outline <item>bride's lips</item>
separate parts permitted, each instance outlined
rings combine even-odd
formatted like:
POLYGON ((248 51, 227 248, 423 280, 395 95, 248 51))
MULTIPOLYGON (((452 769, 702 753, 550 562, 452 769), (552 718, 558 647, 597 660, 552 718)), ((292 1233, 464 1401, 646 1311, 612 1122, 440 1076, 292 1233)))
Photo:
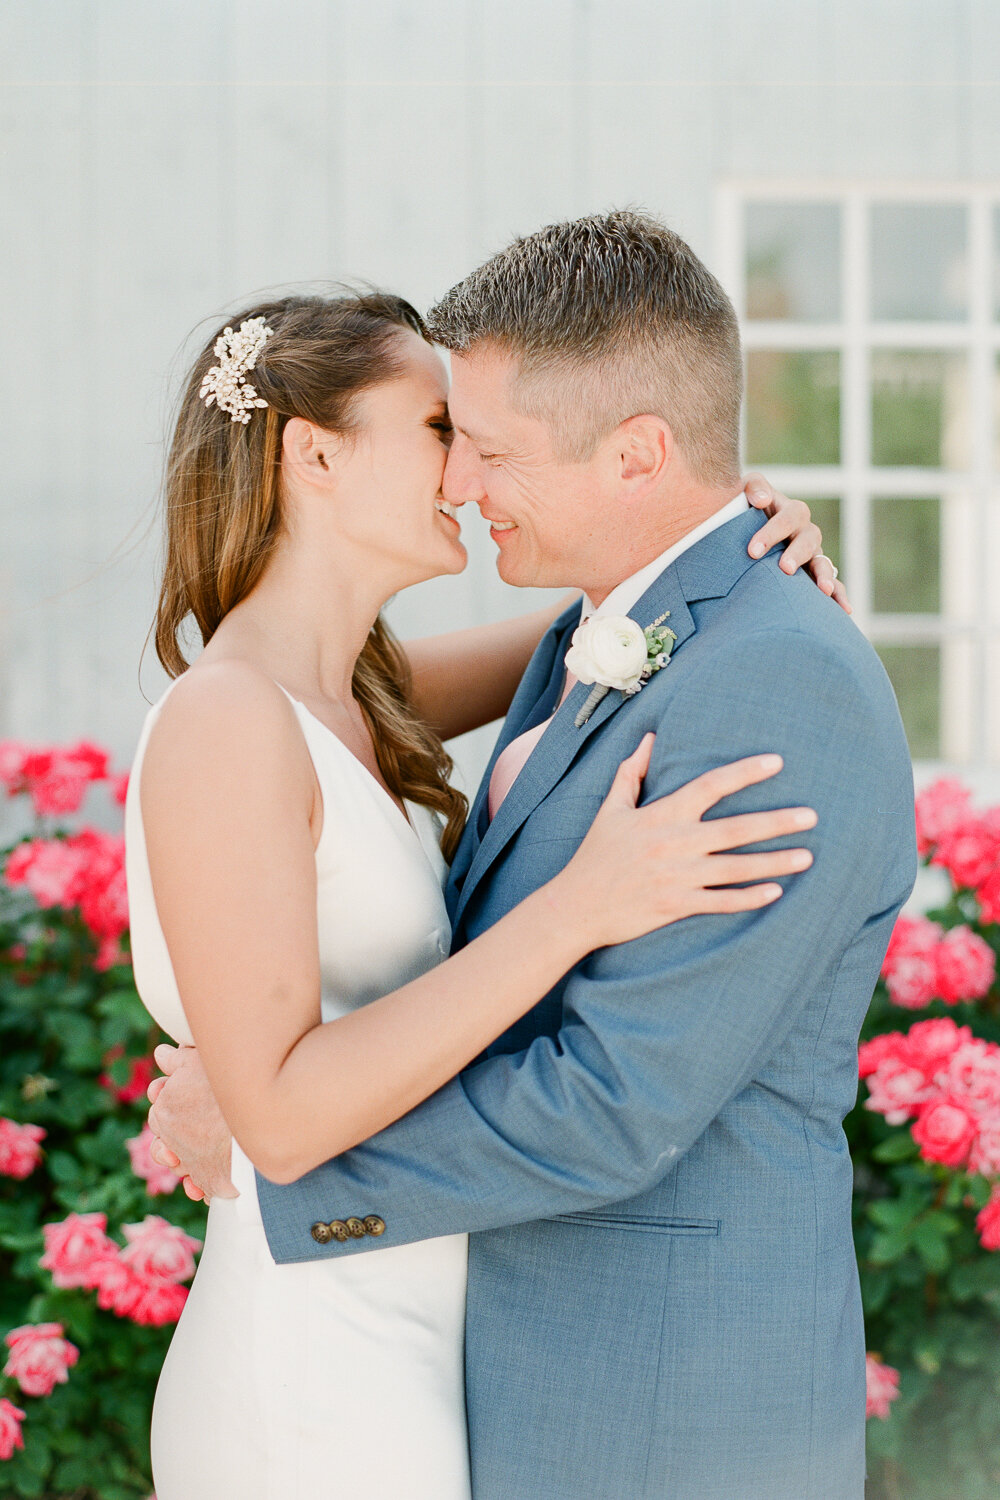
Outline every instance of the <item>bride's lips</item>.
POLYGON ((457 531, 461 531, 461 524, 452 507, 446 505, 446 502, 438 501, 435 506, 436 512, 454 525, 457 531))

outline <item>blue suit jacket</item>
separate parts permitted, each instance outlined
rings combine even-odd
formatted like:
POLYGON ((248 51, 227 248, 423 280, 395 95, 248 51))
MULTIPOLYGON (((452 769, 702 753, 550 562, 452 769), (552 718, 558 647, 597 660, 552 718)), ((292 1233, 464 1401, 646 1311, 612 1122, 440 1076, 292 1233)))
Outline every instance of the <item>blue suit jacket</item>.
MULTIPOLYGON (((452 871, 449 894, 457 946, 474 938, 564 865, 581 841, 620 763, 650 728, 658 734, 643 797, 660 797, 709 768, 755 752, 781 752, 782 775, 720 804, 718 814, 803 803, 817 808, 820 823, 806 838, 816 862, 766 911, 689 919, 583 960, 518 1024, 460 1076, 391 1128, 288 1187, 258 1181, 268 1241, 278 1262, 337 1256, 470 1230, 467 1389, 476 1500, 862 1500, 864 1470, 864 1336, 850 1215, 852 1172, 841 1121, 857 1095, 857 1037, 895 918, 916 877, 912 775, 894 697, 878 658, 851 621, 806 578, 781 573, 776 552, 753 564, 745 547, 759 520, 752 512, 706 536, 665 571, 631 613, 644 626, 668 609, 677 640, 670 663, 633 699, 612 691, 582 729, 573 720, 589 689, 578 685, 559 710, 491 825, 485 820, 486 775, 452 871), (385 1237, 318 1246, 309 1234, 313 1222, 369 1213, 385 1219, 385 1237)), ((527 670, 496 750, 553 710, 576 609, 551 628, 527 670)))

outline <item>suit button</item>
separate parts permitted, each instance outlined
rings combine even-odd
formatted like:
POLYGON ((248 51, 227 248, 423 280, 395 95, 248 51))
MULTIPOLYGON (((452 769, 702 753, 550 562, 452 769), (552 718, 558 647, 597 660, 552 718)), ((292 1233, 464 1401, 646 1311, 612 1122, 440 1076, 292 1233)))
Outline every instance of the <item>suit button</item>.
POLYGON ((345 1221, 348 1230, 351 1236, 357 1238, 361 1238, 365 1236, 366 1231, 364 1223, 356 1217, 352 1217, 345 1221))
POLYGON ((369 1235, 376 1238, 385 1232, 386 1225, 383 1219, 374 1215, 370 1215, 365 1218, 363 1222, 364 1231, 369 1235))
POLYGON ((345 1221, 335 1220, 329 1223, 328 1228, 331 1238, 335 1239, 340 1242, 344 1242, 350 1238, 350 1231, 345 1221))
POLYGON ((329 1224, 318 1222, 313 1224, 310 1231, 311 1235, 316 1242, 320 1244, 326 1244, 330 1242, 333 1237, 329 1224))

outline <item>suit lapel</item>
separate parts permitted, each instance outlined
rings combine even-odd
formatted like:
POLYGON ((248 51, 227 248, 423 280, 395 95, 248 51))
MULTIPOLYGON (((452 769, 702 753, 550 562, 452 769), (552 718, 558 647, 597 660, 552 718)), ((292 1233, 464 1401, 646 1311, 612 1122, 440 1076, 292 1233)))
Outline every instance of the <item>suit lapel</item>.
MULTIPOLYGON (((577 729, 574 719, 590 693, 590 687, 578 683, 558 710, 501 805, 474 848, 455 905, 453 924, 456 929, 476 887, 533 811, 554 788, 597 731, 630 700, 618 690, 609 691, 585 725, 577 729)), ((643 629, 665 614, 677 637, 672 651, 674 656, 697 630, 688 603, 726 595, 745 570, 755 565, 745 547, 761 521, 755 510, 721 527, 683 554, 656 579, 629 614, 643 629)), ((526 716, 519 727, 508 735, 506 726, 475 803, 478 816, 497 754, 524 728, 531 727, 526 716)), ((562 666, 563 650, 550 666, 550 680, 562 666)), ((568 648, 570 632, 564 628, 561 648, 568 648)), ((531 721, 541 723, 541 713, 531 721)))

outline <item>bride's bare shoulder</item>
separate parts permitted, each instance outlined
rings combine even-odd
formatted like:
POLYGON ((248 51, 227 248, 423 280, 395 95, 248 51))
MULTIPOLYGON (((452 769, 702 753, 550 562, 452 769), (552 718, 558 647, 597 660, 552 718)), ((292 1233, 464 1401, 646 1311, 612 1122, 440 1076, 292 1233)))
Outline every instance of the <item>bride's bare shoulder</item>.
POLYGON ((252 774, 255 779, 278 775, 288 777, 297 763, 307 770, 308 757, 290 700, 276 682, 252 664, 235 658, 196 663, 169 691, 152 726, 145 753, 143 772, 144 791, 156 783, 171 782, 195 772, 201 783, 252 774))

